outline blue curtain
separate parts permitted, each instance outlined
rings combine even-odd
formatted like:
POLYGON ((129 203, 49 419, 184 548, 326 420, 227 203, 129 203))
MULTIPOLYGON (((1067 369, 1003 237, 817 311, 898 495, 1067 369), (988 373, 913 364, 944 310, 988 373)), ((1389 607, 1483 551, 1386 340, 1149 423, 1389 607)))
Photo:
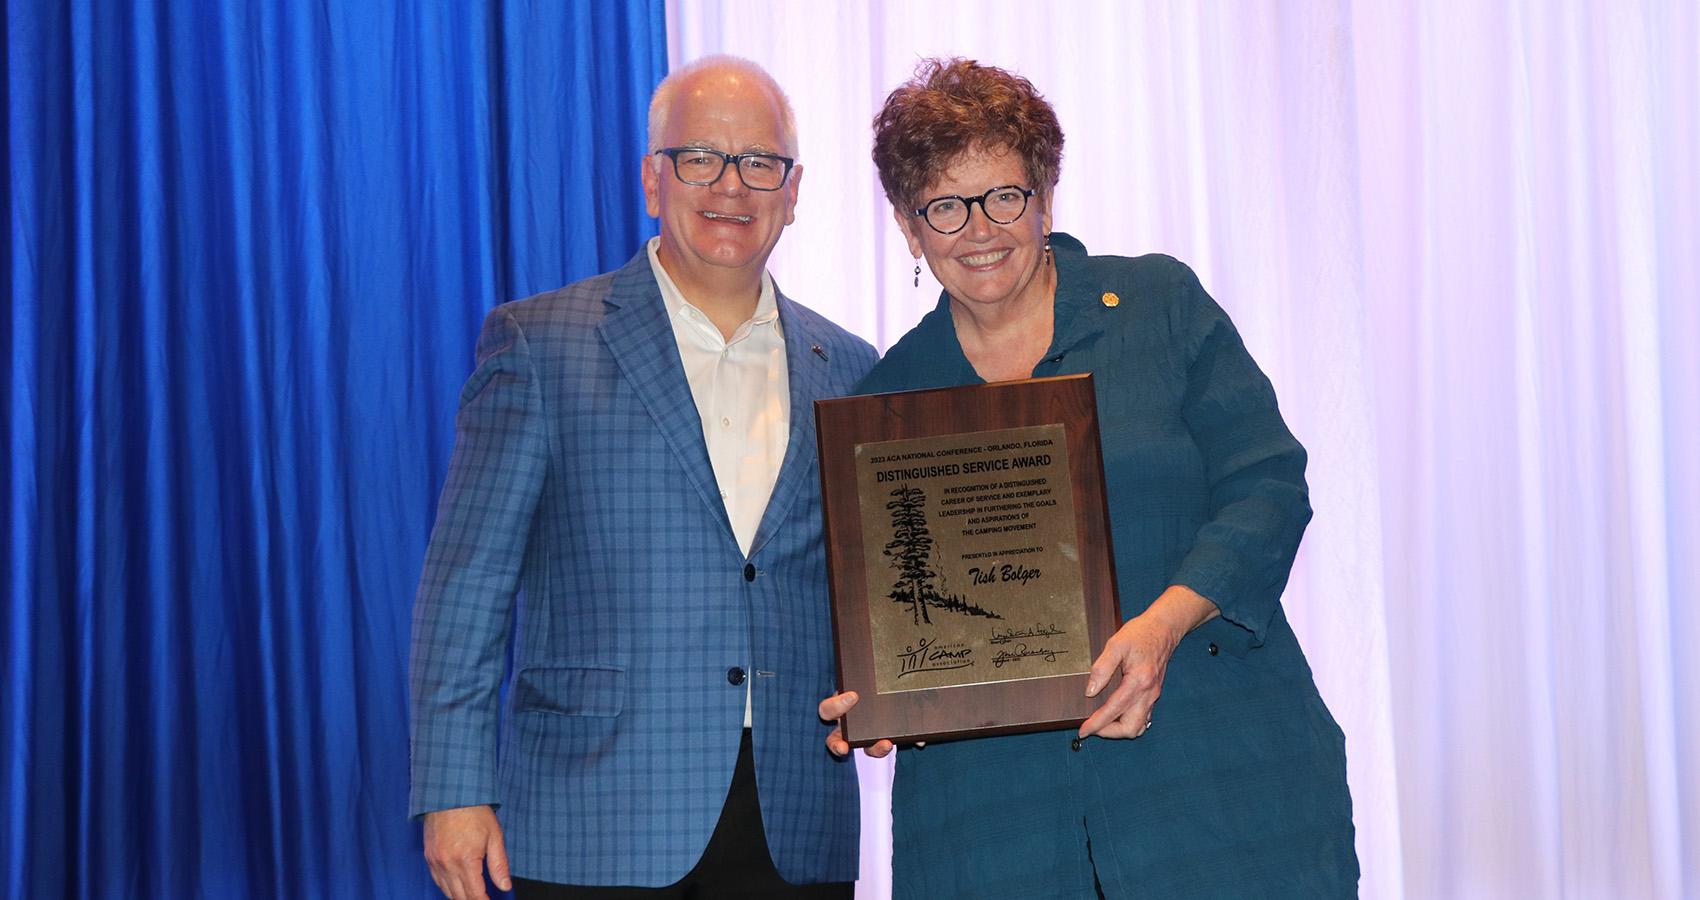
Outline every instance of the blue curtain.
POLYGON ((454 403, 483 313, 492 305, 619 265, 652 233, 637 180, 647 98, 666 68, 662 2, 135 2, 46 0, 7 3, 4 52, 6 207, 3 416, 4 566, 0 887, 8 897, 424 897, 433 894, 406 809, 405 667, 411 600, 451 442, 454 403))

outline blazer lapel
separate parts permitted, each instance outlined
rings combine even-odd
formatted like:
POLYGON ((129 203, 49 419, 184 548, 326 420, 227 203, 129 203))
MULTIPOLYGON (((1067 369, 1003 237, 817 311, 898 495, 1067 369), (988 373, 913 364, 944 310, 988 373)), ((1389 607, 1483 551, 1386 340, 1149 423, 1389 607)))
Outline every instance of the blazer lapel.
POLYGON ((793 302, 779 292, 776 285, 776 298, 786 352, 790 415, 790 427, 786 452, 771 495, 751 548, 750 556, 754 557, 776 532, 799 496, 817 476, 815 465, 817 451, 813 401, 825 395, 830 370, 828 358, 813 351, 818 339, 806 327, 793 302))
POLYGON ((737 543, 721 499, 707 452, 700 419, 680 358, 676 340, 645 250, 615 273, 612 288, 604 303, 610 308, 596 329, 610 353, 676 455, 687 478, 735 547, 737 543))

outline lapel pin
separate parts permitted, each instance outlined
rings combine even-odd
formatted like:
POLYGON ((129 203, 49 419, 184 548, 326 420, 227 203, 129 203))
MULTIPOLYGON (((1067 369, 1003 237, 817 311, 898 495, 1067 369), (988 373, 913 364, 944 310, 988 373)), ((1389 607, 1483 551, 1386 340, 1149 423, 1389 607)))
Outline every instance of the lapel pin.
POLYGON ((1121 302, 1119 296, 1114 292, 1107 291, 1102 294, 1101 299, 1102 304, 1107 308, 1116 308, 1121 302))
POLYGON ((818 343, 811 346, 811 351, 818 356, 824 361, 829 361, 828 356, 821 346, 818 343))

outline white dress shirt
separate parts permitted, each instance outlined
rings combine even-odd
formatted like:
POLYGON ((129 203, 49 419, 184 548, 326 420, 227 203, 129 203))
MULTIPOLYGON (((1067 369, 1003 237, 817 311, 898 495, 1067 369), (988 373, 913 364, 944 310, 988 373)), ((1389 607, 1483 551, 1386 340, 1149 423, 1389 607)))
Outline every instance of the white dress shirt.
MULTIPOLYGON (((788 377, 784 340, 778 317, 775 290, 770 274, 763 272, 757 306, 752 318, 739 325, 728 341, 707 315, 686 299, 658 260, 659 237, 650 239, 647 249, 650 266, 658 282, 702 427, 708 454, 721 497, 741 552, 748 558, 756 532, 770 498, 787 448, 790 427, 788 377)), ((751 671, 746 682, 745 728, 752 724, 749 690, 755 674, 751 671)))

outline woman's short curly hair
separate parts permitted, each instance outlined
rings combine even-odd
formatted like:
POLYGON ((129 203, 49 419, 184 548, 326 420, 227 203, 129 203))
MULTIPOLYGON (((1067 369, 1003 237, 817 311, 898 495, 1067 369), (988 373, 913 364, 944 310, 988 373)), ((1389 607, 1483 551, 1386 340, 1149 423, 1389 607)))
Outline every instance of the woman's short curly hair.
POLYGON ((889 95, 874 122, 873 158, 888 199, 902 209, 921 201, 920 193, 965 152, 1011 149, 1022 158, 1031 189, 1049 193, 1059 178, 1064 135, 1053 109, 1027 79, 1002 69, 961 58, 922 60, 914 76, 889 95))

